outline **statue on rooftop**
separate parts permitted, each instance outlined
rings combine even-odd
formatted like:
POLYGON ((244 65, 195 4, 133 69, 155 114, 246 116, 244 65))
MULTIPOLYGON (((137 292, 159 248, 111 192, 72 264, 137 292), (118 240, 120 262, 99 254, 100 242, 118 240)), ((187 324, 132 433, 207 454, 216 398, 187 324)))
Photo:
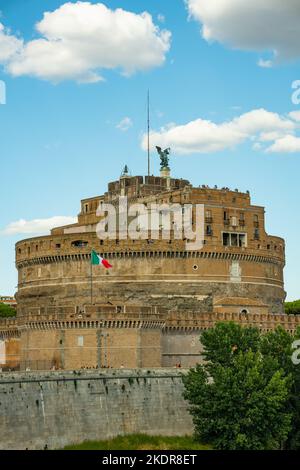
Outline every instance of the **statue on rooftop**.
POLYGON ((129 169, 127 165, 128 164, 126 164, 122 171, 121 177, 122 175, 122 177, 130 175, 129 174, 129 169))
POLYGON ((160 157, 161 161, 160 166, 161 164, 161 169, 168 168, 169 168, 169 162, 170 148, 168 148, 164 150, 162 150, 162 148, 158 146, 156 146, 157 151, 160 157))

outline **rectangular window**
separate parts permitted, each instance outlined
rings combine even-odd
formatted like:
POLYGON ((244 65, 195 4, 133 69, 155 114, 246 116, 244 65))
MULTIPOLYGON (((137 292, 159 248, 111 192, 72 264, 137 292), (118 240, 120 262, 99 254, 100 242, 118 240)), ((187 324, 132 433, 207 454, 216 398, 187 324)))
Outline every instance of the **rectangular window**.
POLYGON ((207 224, 211 224, 213 220, 212 217, 212 211, 210 210, 206 210, 205 213, 205 221, 207 224))
POLYGON ((223 233, 223 245, 226 246, 230 246, 230 234, 228 233, 223 233))
POLYGON ((223 232, 222 236, 223 240, 223 246, 242 247, 246 247, 247 245, 247 236, 245 233, 241 233, 223 232))
POLYGON ((231 246, 236 246, 234 247, 238 246, 238 234, 231 233, 231 246))
POLYGON ((241 247, 245 247, 246 245, 246 235, 244 234, 239 234, 239 246, 241 247))
POLYGON ((77 340, 77 344, 79 347, 83 347, 84 343, 84 337, 82 336, 78 336, 77 340))

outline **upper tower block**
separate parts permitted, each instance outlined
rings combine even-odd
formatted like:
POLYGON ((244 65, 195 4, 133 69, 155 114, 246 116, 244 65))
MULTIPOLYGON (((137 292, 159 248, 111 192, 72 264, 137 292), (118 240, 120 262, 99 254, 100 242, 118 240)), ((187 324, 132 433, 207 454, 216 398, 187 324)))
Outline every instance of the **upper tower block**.
POLYGON ((105 195, 105 200, 109 202, 112 201, 120 196, 126 196, 129 198, 136 198, 148 196, 169 190, 179 190, 191 185, 188 180, 170 178, 169 181, 166 177, 146 176, 133 176, 123 175, 119 180, 108 184, 108 191, 105 195))

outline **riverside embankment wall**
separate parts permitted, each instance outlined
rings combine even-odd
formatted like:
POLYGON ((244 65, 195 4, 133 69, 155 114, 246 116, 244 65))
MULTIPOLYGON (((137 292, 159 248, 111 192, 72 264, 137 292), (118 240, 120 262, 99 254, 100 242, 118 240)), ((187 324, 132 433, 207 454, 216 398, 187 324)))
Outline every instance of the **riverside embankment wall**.
POLYGON ((192 420, 188 412, 188 405, 183 398, 182 371, 171 369, 151 369, 121 370, 109 369, 107 370, 89 370, 69 372, 48 372, 4 373, 0 374, 0 449, 26 449, 61 448, 69 444, 82 442, 86 440, 99 440, 132 433, 141 433, 167 435, 181 435, 192 434, 193 430, 192 420))

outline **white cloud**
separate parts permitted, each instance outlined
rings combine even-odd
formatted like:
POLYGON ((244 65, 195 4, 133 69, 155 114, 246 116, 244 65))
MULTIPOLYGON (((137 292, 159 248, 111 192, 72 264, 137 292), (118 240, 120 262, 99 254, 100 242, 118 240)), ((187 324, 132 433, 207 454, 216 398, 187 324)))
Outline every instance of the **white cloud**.
POLYGON ((297 137, 293 135, 287 135, 277 139, 267 150, 268 153, 292 153, 299 152, 300 154, 300 137, 297 137))
POLYGON ((133 122, 132 122, 131 118, 127 117, 125 117, 116 125, 116 129, 117 128, 124 132, 128 130, 133 126, 133 122))
POLYGON ((298 122, 300 122, 300 111, 292 111, 294 112, 290 112, 288 115, 289 117, 298 122))
POLYGON ((259 59, 258 63, 258 67, 259 66, 263 68, 270 68, 274 65, 273 64, 272 60, 267 60, 259 59))
POLYGON ((44 233, 56 227, 72 224, 77 222, 77 218, 73 217, 65 216, 54 216, 54 217, 43 219, 26 220, 22 219, 11 223, 1 231, 1 235, 31 234, 44 233))
POLYGON ((119 69, 126 76, 140 70, 145 70, 162 65, 170 47, 171 35, 169 31, 159 29, 153 22, 152 17, 148 12, 137 14, 121 9, 111 10, 101 3, 80 2, 74 3, 69 2, 62 5, 53 12, 45 12, 42 20, 36 24, 36 28, 41 37, 25 43, 10 35, 0 25, 0 51, 4 43, 4 52, 0 53, 0 61, 6 66, 6 70, 13 76, 29 75, 55 82, 67 79, 73 79, 79 82, 96 82, 103 79, 101 74, 104 69, 119 69))
POLYGON ((4 62, 8 61, 16 54, 20 51, 22 50, 23 45, 23 41, 10 34, 9 30, 7 29, 0 23, 0 62, 4 63, 4 62))
POLYGON ((157 18, 159 22, 164 23, 165 21, 165 16, 162 14, 158 14, 157 18))
MULTIPOLYGON (((215 40, 233 48, 248 50, 273 52, 275 61, 299 58, 300 54, 299 46, 300 38, 300 11, 299 0, 253 0, 249 1, 237 0, 186 0, 187 5, 190 16, 202 23, 202 37, 209 42, 215 40)), ((260 60, 260 66, 271 66, 271 61, 260 60)))
MULTIPOLYGON (((151 147, 154 149, 156 145, 163 147, 171 147, 174 153, 180 154, 203 153, 210 153, 233 148, 247 141, 253 141, 252 147, 256 150, 263 149, 270 152, 268 148, 264 148, 262 144, 271 143, 272 147, 277 142, 284 138, 293 137, 299 126, 287 116, 282 116, 276 113, 268 111, 264 109, 255 109, 239 116, 229 121, 218 123, 206 120, 200 118, 182 125, 169 124, 158 131, 151 131, 150 138, 151 147)), ((147 137, 145 134, 142 139, 142 147, 145 151, 147 147, 147 137)), ((278 147, 275 146, 273 150, 275 152, 278 147)))

